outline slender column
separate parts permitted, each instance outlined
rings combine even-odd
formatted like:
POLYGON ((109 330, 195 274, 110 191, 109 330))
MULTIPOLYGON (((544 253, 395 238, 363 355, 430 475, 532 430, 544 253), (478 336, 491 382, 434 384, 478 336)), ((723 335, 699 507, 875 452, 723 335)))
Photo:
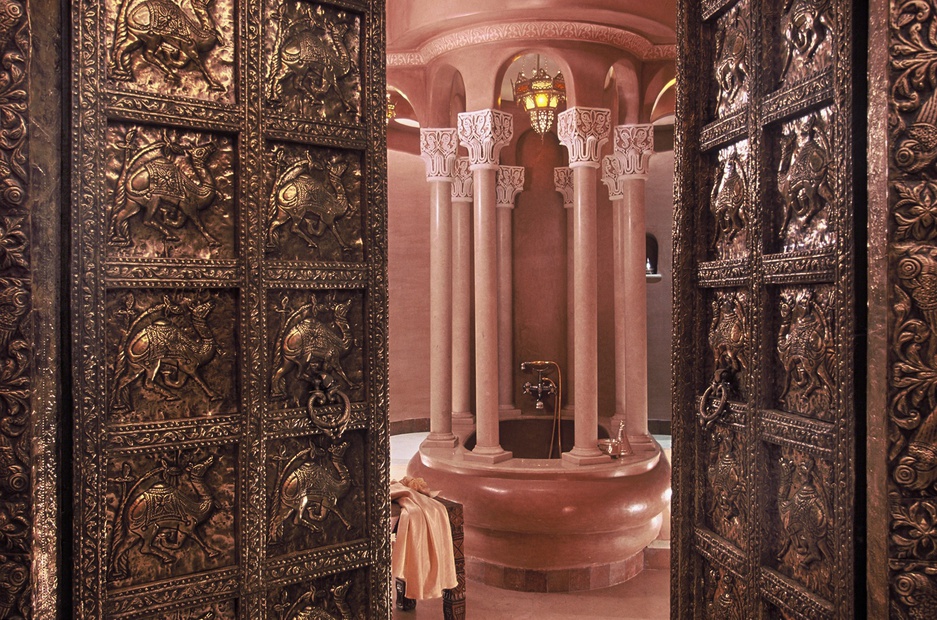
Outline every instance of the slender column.
POLYGON ((472 393, 473 335, 472 328, 473 244, 472 225, 473 177, 468 158, 463 157, 456 160, 452 190, 452 202, 453 224, 452 237, 453 257, 452 300, 453 306, 452 395, 453 423, 472 421, 472 393))
POLYGON ((513 363, 513 251, 512 212, 516 196, 524 189, 524 166, 500 166, 496 175, 496 195, 498 242, 498 286, 499 362, 499 413, 518 412, 514 402, 513 363))
POLYGON ((573 269, 573 230, 574 216, 573 174, 572 169, 567 167, 556 167, 554 171, 554 184, 556 191, 562 195, 564 207, 567 217, 567 241, 566 245, 567 265, 567 360, 566 367, 563 371, 564 384, 562 390, 567 399, 567 403, 563 410, 567 415, 574 411, 575 404, 574 357, 574 329, 575 299, 573 269))
POLYGON ((476 415, 476 447, 465 457, 490 463, 509 459, 512 455, 500 446, 498 404, 498 290, 497 267, 497 230, 495 212, 495 178, 501 148, 510 142, 513 133, 512 116, 506 113, 491 109, 458 114, 458 131, 461 142, 468 150, 474 188, 474 243, 475 319, 476 415))
POLYGON ((597 447, 598 426, 597 369, 598 364, 597 343, 597 258, 596 189, 600 147, 607 141, 610 127, 610 110, 597 108, 572 107, 558 115, 558 135, 562 144, 568 148, 570 165, 574 176, 573 270, 575 307, 574 316, 574 378, 577 388, 575 412, 575 440, 573 450, 563 454, 563 459, 576 464, 587 464, 609 460, 597 447))
POLYGON ((455 129, 424 129, 420 133, 421 155, 427 166, 427 180, 430 186, 430 432, 422 446, 427 447, 455 447, 458 441, 452 431, 452 296, 451 231, 452 227, 451 196, 454 168, 458 146, 458 137, 455 129))
POLYGON ((606 158, 605 176, 615 176, 614 183, 609 185, 611 198, 613 184, 618 197, 613 206, 615 325, 616 343, 616 411, 613 420, 613 429, 623 420, 628 436, 646 436, 648 415, 647 406, 647 328, 645 188, 650 157, 653 153, 653 125, 621 125, 614 129, 614 155, 606 158))

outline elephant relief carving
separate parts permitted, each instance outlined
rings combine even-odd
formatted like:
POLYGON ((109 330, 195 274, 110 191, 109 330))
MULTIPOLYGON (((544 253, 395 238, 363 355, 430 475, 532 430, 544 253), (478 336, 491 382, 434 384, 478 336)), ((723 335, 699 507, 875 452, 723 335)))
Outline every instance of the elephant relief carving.
POLYGON ((124 154, 114 193, 110 216, 109 242, 118 246, 131 246, 130 220, 143 212, 142 224, 157 230, 165 241, 180 241, 170 228, 179 229, 190 222, 212 249, 222 244, 210 234, 202 221, 201 213, 213 205, 217 196, 215 175, 208 167, 208 162, 219 148, 214 141, 192 144, 184 144, 170 138, 167 131, 163 131, 161 139, 136 149, 135 145, 136 129, 131 129, 126 136, 125 142, 118 146, 124 154))
POLYGON ((815 563, 829 561, 832 557, 829 539, 831 532, 831 514, 829 500, 816 481, 816 465, 813 457, 806 456, 799 460, 782 456, 779 460, 780 468, 780 480, 778 494, 778 508, 784 530, 787 535, 778 554, 778 559, 782 561, 792 550, 797 560, 796 568, 809 570, 815 563))
POLYGON ((743 374, 748 367, 747 356, 747 323, 744 293, 727 293, 719 292, 712 303, 713 318, 710 326, 708 340, 713 353, 714 375, 719 381, 730 381, 734 384, 733 388, 737 391, 743 374))
POLYGON ((285 153, 279 147, 274 149, 274 156, 277 163, 274 182, 269 201, 270 222, 267 231, 267 250, 277 250, 280 246, 280 229, 289 223, 288 231, 302 238, 311 249, 318 249, 317 239, 327 231, 333 236, 343 251, 350 251, 362 244, 360 237, 348 242, 336 227, 337 220, 351 217, 358 212, 357 199, 349 200, 343 180, 345 174, 358 174, 357 170, 348 173, 349 164, 342 155, 335 153, 323 163, 311 155, 308 150, 303 157, 288 163, 285 153))
MULTIPOLYGON (((214 300, 164 295, 162 302, 151 307, 133 318, 120 344, 115 365, 113 403, 114 411, 126 411, 133 408, 129 387, 141 378, 144 389, 157 393, 168 401, 179 400, 178 391, 185 387, 190 379, 196 384, 211 402, 221 401, 221 395, 215 392, 202 377, 200 369, 222 353, 207 319, 215 305, 214 300)), ((134 300, 132 294, 127 294, 125 313, 129 316, 134 313, 134 300)))
POLYGON ((745 212, 746 182, 743 162, 735 151, 727 153, 720 151, 721 174, 712 189, 711 196, 710 208, 715 220, 716 228, 714 244, 723 243, 729 243, 741 232, 745 229, 747 220, 745 212))
POLYGON ((811 219, 827 205, 834 201, 834 192, 829 172, 831 161, 827 129, 821 117, 814 113, 805 118, 785 126, 782 132, 781 143, 781 158, 778 174, 778 191, 784 206, 784 218, 779 231, 779 236, 784 237, 787 233, 788 223, 795 217, 805 226, 810 223, 811 219))
MULTIPOLYGON (((218 556, 220 552, 207 543, 198 529, 210 516, 215 507, 214 493, 204 479, 214 460, 213 455, 201 460, 181 458, 174 462, 164 458, 160 460, 160 465, 137 479, 121 498, 115 516, 111 549, 112 574, 117 580, 129 577, 128 552, 139 545, 139 553, 157 557, 163 564, 171 564, 178 560, 189 540, 194 540, 209 559, 218 556)), ((133 479, 129 464, 125 464, 121 483, 126 484, 133 479)))
MULTIPOLYGON (((309 303, 290 313, 275 340, 274 367, 271 390, 273 398, 287 398, 290 392, 287 388, 287 377, 292 373, 293 381, 303 381, 318 390, 321 379, 316 373, 337 376, 353 390, 359 388, 359 384, 353 382, 342 366, 341 359, 353 349, 355 343, 348 317, 352 301, 319 303, 313 294, 309 303), (320 312, 331 309, 335 330, 319 318, 320 312)), ((284 314, 290 310, 284 302, 283 310, 284 314)))
POLYGON ((116 80, 130 81, 134 79, 131 60, 138 50, 145 61, 160 71, 171 84, 178 85, 181 81, 179 72, 191 63, 199 71, 212 91, 224 91, 225 87, 212 75, 206 66, 204 57, 211 53, 219 45, 224 47, 225 41, 210 11, 213 0, 189 0, 191 14, 183 8, 183 3, 175 0, 122 0, 118 9, 109 64, 110 77, 116 80))
POLYGON ((291 604, 289 600, 289 596, 284 590, 281 602, 273 606, 278 613, 278 620, 353 620, 355 616, 347 602, 347 598, 351 583, 347 581, 342 583, 331 586, 327 592, 314 588, 303 593, 291 604), (337 616, 325 610, 329 595, 331 595, 332 603, 338 613, 337 616))
POLYGON ((288 3, 283 2, 277 11, 278 27, 271 66, 267 78, 266 102, 275 107, 284 105, 284 86, 290 86, 299 100, 313 102, 323 119, 326 115, 325 99, 333 92, 347 114, 355 118, 359 115, 360 97, 356 88, 349 88, 347 82, 356 82, 358 70, 356 59, 346 40, 350 29, 357 31, 358 21, 342 11, 333 16, 320 5, 314 6, 300 2, 294 14, 288 10, 288 3))
POLYGON ((710 567, 710 581, 716 585, 712 600, 708 601, 706 605, 708 618, 724 620, 743 620, 745 616, 742 611, 738 597, 736 578, 734 574, 727 570, 718 571, 710 567))
POLYGON ((832 373, 835 367, 835 353, 833 341, 833 332, 828 316, 830 312, 829 303, 811 290, 802 290, 795 292, 789 291, 782 293, 780 306, 781 322, 777 343, 778 354, 784 374, 783 385, 779 399, 788 410, 825 418, 829 417, 828 409, 831 402, 834 383, 832 373))
POLYGON ((344 442, 332 443, 328 446, 329 464, 325 465, 317 461, 322 455, 315 446, 302 450, 288 460, 278 478, 270 522, 269 539, 273 544, 279 542, 283 534, 284 524, 291 516, 293 526, 302 526, 315 533, 323 531, 322 524, 331 512, 349 530, 352 526, 337 505, 348 492, 352 484, 351 475, 343 459, 349 444, 344 442))
POLYGON ((732 109, 743 93, 748 74, 747 59, 748 44, 746 36, 746 29, 742 17, 742 9, 737 5, 720 21, 716 41, 715 79, 719 89, 717 111, 720 116, 724 116, 732 109))

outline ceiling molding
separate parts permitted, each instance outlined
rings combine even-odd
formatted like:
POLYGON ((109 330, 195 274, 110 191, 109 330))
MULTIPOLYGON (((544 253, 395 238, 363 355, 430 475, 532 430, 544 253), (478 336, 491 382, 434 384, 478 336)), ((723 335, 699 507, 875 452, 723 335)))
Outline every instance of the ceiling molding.
POLYGON ((540 42, 553 40, 590 42, 613 46, 632 54, 641 60, 672 60, 676 58, 676 45, 656 45, 636 33, 609 26, 578 22, 556 21, 533 21, 529 22, 511 22, 475 27, 442 35, 431 39, 418 50, 399 53, 387 53, 387 67, 409 67, 425 65, 441 55, 459 49, 476 45, 497 42, 534 40, 540 42))

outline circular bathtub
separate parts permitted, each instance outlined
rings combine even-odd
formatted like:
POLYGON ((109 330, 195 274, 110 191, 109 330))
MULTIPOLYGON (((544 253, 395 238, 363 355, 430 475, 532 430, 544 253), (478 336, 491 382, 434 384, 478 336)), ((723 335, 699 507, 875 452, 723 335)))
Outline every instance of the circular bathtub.
MULTIPOLYGON (((634 455, 594 465, 574 465, 559 459, 537 458, 547 455, 552 419, 528 417, 501 421, 500 430, 501 446, 514 453, 514 458, 493 465, 465 459, 467 449, 475 444, 471 435, 457 448, 422 448, 409 463, 408 474, 425 478, 431 488, 440 490, 443 496, 463 504, 465 519, 465 551, 468 577, 496 587, 530 591, 568 591, 600 588, 623 582, 637 574, 644 566, 643 550, 658 536, 670 493, 670 467, 652 438, 632 439, 634 455)), ((572 420, 564 431, 564 452, 572 446, 572 420)))

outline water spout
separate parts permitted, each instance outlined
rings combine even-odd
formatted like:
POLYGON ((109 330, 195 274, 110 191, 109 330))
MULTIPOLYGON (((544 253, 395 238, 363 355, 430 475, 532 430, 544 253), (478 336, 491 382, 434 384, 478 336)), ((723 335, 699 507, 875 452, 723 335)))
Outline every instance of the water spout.
POLYGON ((550 395, 555 395, 553 423, 548 458, 553 458, 554 440, 557 451, 557 458, 561 457, 562 449, 560 427, 560 413, 562 394, 562 375, 558 363, 551 361, 530 361, 521 363, 521 371, 526 373, 531 372, 537 372, 537 383, 526 382, 523 387, 523 393, 532 395, 536 399, 535 408, 539 410, 544 410, 544 399, 550 395), (543 376, 552 369, 555 369, 557 378, 555 382, 548 377, 543 376))

